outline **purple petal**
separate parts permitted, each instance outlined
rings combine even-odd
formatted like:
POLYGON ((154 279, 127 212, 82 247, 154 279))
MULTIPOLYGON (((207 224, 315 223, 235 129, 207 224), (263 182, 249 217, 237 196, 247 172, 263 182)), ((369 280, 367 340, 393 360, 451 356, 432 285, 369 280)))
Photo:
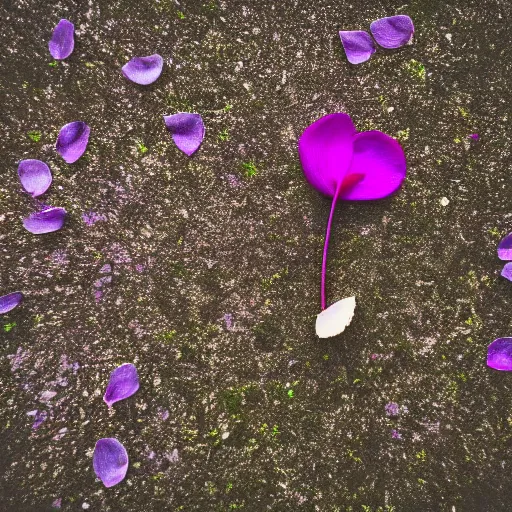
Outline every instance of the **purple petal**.
POLYGON ((163 58, 157 54, 143 57, 134 57, 122 67, 122 74, 128 79, 140 85, 148 85, 156 81, 161 75, 163 67, 163 58))
POLYGON ((59 60, 65 59, 73 52, 74 46, 74 24, 65 19, 61 19, 55 28, 51 39, 49 42, 49 50, 53 58, 59 60))
POLYGON ((371 55, 376 52, 372 38, 366 31, 340 31, 339 33, 348 61, 352 64, 359 64, 370 59, 371 55))
POLYGON ((179 149, 190 157, 200 146, 205 134, 205 127, 202 118, 200 114, 182 112, 172 115, 164 116, 164 120, 167 128, 172 135, 174 141, 179 149))
POLYGON ((7 313, 15 308, 20 304, 23 299, 23 294, 20 292, 14 292, 0 297, 0 314, 4 314, 7 313))
POLYGON ((107 488, 115 485, 122 481, 126 475, 129 461, 127 452, 123 445, 115 438, 103 438, 98 440, 95 446, 93 457, 93 467, 97 477, 101 479, 103 483, 107 488))
POLYGON ((468 134, 468 138, 473 139, 471 140, 478 141, 480 139, 480 135, 478 133, 474 133, 469 135, 468 134))
POLYGON ((504 267, 501 273, 501 276, 504 277, 510 281, 512 281, 512 262, 508 262, 504 267))
POLYGON ((22 185, 25 190, 34 197, 37 197, 45 193, 52 181, 52 175, 47 164, 39 160, 33 159, 28 159, 20 161, 18 168, 18 174, 22 185))
POLYGON ((499 259, 506 261, 512 260, 512 233, 507 234, 500 242, 498 246, 498 251, 497 249, 499 259))
POLYGON ((340 198, 348 200, 366 200, 379 199, 390 195, 399 188, 406 176, 406 161, 404 153, 399 143, 391 137, 379 131, 370 131, 357 134, 354 138, 354 151, 349 173, 364 177, 354 185, 345 189, 340 194, 340 198))
POLYGON ((136 368, 133 364, 126 363, 120 366, 111 373, 108 385, 103 399, 109 408, 116 402, 131 396, 139 389, 139 380, 136 368))
POLYGON ((60 509, 62 505, 62 498, 56 498, 52 503, 52 507, 58 509, 60 509))
POLYGON ((350 117, 343 113, 333 113, 319 119, 306 128, 298 142, 298 152, 305 176, 309 183, 320 192, 330 197, 334 196, 338 183, 342 181, 349 168, 352 159, 354 135, 356 131, 350 117))
POLYGON ((385 405, 385 411, 387 416, 391 417, 398 416, 400 411, 398 403, 390 402, 385 405))
POLYGON ((406 44, 411 40, 414 33, 414 26, 410 17, 405 15, 398 15, 379 19, 371 23, 370 28, 373 36, 379 45, 387 49, 398 48, 406 44))
POLYGON ((512 338, 498 338, 491 343, 488 347, 487 364, 490 367, 497 370, 512 371, 512 338))
POLYGON ((23 220, 24 227, 30 232, 34 234, 42 234, 57 231, 63 227, 66 215, 66 209, 59 207, 49 207, 41 211, 32 214, 23 220))
POLYGON ((89 138, 90 128, 85 122, 80 121, 76 121, 65 125, 61 129, 58 136, 56 144, 56 150, 63 158, 68 163, 73 163, 79 159, 86 150, 89 138))

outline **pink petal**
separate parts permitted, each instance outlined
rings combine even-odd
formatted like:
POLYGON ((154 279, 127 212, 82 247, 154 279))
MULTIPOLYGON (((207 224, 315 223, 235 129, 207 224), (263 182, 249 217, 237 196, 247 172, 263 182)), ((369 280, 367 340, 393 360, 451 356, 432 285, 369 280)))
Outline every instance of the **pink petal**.
POLYGON ((57 139, 56 146, 57 151, 67 163, 73 163, 81 157, 87 148, 90 131, 90 127, 84 122, 80 121, 76 121, 67 124, 61 128, 57 139))
POLYGON ((359 64, 370 59, 371 55, 376 52, 372 38, 366 31, 340 31, 339 33, 348 61, 352 64, 359 64))
POLYGON ((490 367, 497 370, 508 371, 512 371, 512 338, 498 338, 491 343, 488 347, 487 364, 490 367))
POLYGON ((128 363, 120 366, 113 371, 112 372, 103 399, 109 408, 116 402, 132 396, 139 388, 139 380, 137 371, 134 365, 128 363))
POLYGON ((173 140, 179 149, 190 157, 200 146, 203 140, 205 133, 205 127, 201 115, 194 113, 182 113, 184 112, 168 116, 164 116, 164 120, 167 128, 172 135, 173 140))
POLYGON ((350 117, 343 113, 333 113, 319 119, 306 128, 298 142, 299 155, 306 179, 316 190, 330 197, 334 196, 338 183, 342 181, 349 168, 352 157, 354 136, 356 131, 350 117))
POLYGON ((357 134, 354 138, 354 149, 353 158, 348 175, 356 174, 365 176, 353 186, 345 189, 340 194, 340 198, 348 200, 370 200, 383 198, 395 192, 401 185, 406 175, 406 161, 404 153, 399 143, 391 137, 379 131, 370 131, 357 134))
POLYGON ((388 49, 398 48, 406 44, 411 40, 414 33, 414 26, 410 17, 405 15, 398 15, 396 16, 386 17, 375 21, 371 23, 370 28, 373 36, 379 45, 388 49))
POLYGON ((156 81, 161 75, 163 67, 163 59, 159 54, 154 54, 150 56, 138 57, 134 57, 122 67, 122 74, 128 79, 140 85, 148 85, 156 81))
POLYGON ((56 231, 63 227, 66 215, 66 211, 64 208, 56 207, 47 207, 46 209, 32 214, 23 220, 24 227, 30 232, 34 234, 43 234, 56 231))
POLYGON ((20 292, 14 292, 0 297, 0 314, 5 314, 17 307, 21 303, 23 299, 23 294, 20 292))
POLYGON ((18 174, 22 185, 25 190, 34 197, 37 197, 45 193, 51 184, 52 180, 52 176, 49 168, 47 164, 39 160, 30 159, 20 161, 18 168, 18 174))
POLYGON ((66 58, 73 52, 74 46, 74 24, 65 19, 61 19, 55 28, 51 39, 49 42, 49 49, 50 53, 54 59, 61 60, 66 58))
POLYGON ((95 446, 93 457, 93 467, 96 474, 102 481, 106 487, 111 487, 122 481, 126 475, 129 461, 127 452, 123 445, 115 438, 104 438, 98 440, 95 446))
POLYGON ((512 233, 507 234, 500 242, 497 250, 498 254, 498 258, 505 261, 509 261, 512 260, 512 233))

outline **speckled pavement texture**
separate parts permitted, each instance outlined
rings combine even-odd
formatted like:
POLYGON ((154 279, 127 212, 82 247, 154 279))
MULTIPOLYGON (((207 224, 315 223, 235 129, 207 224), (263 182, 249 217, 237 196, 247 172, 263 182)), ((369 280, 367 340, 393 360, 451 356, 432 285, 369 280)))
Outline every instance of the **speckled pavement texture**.
POLYGON ((510 148, 511 4, 505 0, 414 0, 408 1, 282 0, 131 0, 71 1, 4 0, 0 10, 1 56, 0 91, 0 293, 21 290, 25 295, 23 306, 0 318, 0 511, 49 511, 60 498, 62 511, 321 511, 422 512, 511 511, 512 375, 489 370, 485 364, 487 344, 497 337, 511 335, 511 284, 501 278, 496 243, 511 229, 510 148), (348 112, 360 130, 376 128, 400 139, 408 160, 408 177, 401 192, 386 201, 340 204, 335 217, 327 276, 328 302, 357 295, 356 318, 342 336, 326 341, 315 337, 314 321, 319 309, 320 259, 330 203, 306 184, 295 147, 302 129, 322 115, 337 111, 348 112), (373 19, 399 13, 411 15, 416 27, 415 43, 397 51, 378 51, 368 63, 355 67, 348 65, 337 34, 342 29, 367 29, 373 19), (21 191, 15 167, 23 157, 47 161, 55 178, 43 201, 70 211, 66 227, 59 232, 36 237, 24 230, 20 220, 35 208, 32 199, 21 191), (96 439, 116 436, 127 448, 131 463, 125 481, 108 490, 94 476, 91 457, 96 439), (161 117, 181 110, 202 113, 207 135, 199 152, 189 159, 174 146, 161 117), (59 127, 78 118, 91 126, 89 149, 77 163, 68 166, 53 150, 59 127), (139 393, 108 410, 102 399, 110 371, 123 362, 136 364, 141 382, 139 393), (128 82, 119 70, 133 55, 162 54, 166 63, 161 79, 146 88, 128 82), (68 60, 54 64, 46 45, 59 18, 69 18, 76 26, 76 49, 68 60), (106 264, 111 265, 112 282, 95 288, 106 264), (385 414, 388 401, 400 405, 397 418, 385 414), (466 137, 476 131, 482 138, 475 144, 466 137))

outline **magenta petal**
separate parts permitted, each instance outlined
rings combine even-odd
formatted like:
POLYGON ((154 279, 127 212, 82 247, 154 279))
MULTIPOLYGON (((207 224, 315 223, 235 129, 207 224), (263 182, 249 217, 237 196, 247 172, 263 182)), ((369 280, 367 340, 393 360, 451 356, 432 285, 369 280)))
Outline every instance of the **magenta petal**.
POLYGON ((510 262, 506 264, 502 270, 501 275, 503 277, 509 280, 510 281, 512 281, 512 262, 510 262))
POLYGON ((370 131, 357 134, 354 138, 354 149, 352 162, 348 174, 363 174, 363 178, 353 186, 341 191, 340 198, 348 200, 370 200, 383 198, 393 193, 399 188, 406 176, 406 161, 404 153, 399 143, 391 137, 379 131, 370 131))
POLYGON ((93 467, 96 474, 107 488, 115 485, 122 481, 126 475, 129 461, 127 452, 123 445, 115 438, 102 438, 97 441, 93 455, 93 467))
POLYGON ((398 15, 396 16, 386 17, 375 21, 371 23, 370 28, 373 36, 379 45, 388 49, 398 48, 408 43, 411 39, 414 33, 414 26, 410 17, 405 15, 398 15))
POLYGON ((20 304, 23 299, 23 294, 20 292, 14 292, 0 297, 0 314, 4 314, 7 313, 15 308, 20 304))
POLYGON ((32 214, 23 220, 24 227, 30 232, 34 234, 42 234, 57 231, 63 227, 66 215, 66 209, 59 207, 49 207, 41 211, 32 214))
POLYGON ((500 242, 498 246, 498 251, 497 249, 499 259, 506 261, 512 260, 512 233, 507 234, 500 242))
POLYGON ((134 57, 122 67, 122 74, 128 79, 140 85, 148 85, 156 81, 161 75, 163 67, 163 58, 157 54, 143 57, 134 57))
POLYGON ((65 125, 61 129, 58 136, 56 144, 56 149, 57 151, 67 163, 73 163, 81 157, 87 148, 90 131, 90 127, 84 122, 80 121, 76 121, 65 125))
POLYGON ((39 160, 30 159, 20 161, 18 168, 18 174, 22 185, 25 190, 34 197, 44 194, 51 184, 52 180, 52 176, 49 168, 47 164, 39 160))
POLYGON ((490 367, 497 370, 512 371, 512 338, 498 338, 491 343, 488 347, 487 364, 490 367))
POLYGON ((139 380, 136 368, 133 364, 126 363, 120 366, 113 371, 112 372, 103 399, 109 408, 116 402, 131 396, 139 389, 139 380))
POLYGON ((53 58, 59 60, 65 59, 73 52, 74 46, 74 24, 65 19, 61 19, 55 28, 51 39, 49 42, 49 50, 53 58))
POLYGON ((190 157, 200 146, 205 134, 205 127, 201 115, 194 113, 185 113, 181 112, 173 115, 163 116, 166 127, 172 135, 174 141, 178 148, 190 157))
POLYGON ((354 136, 356 131, 351 119, 346 113, 333 113, 319 119, 306 128, 298 142, 298 150, 300 159, 306 179, 316 190, 330 197, 334 196, 337 186, 343 179, 349 168, 352 157, 354 136))
POLYGON ((340 31, 339 33, 348 61, 352 64, 359 64, 370 59, 371 55, 376 52, 372 38, 366 31, 340 31))

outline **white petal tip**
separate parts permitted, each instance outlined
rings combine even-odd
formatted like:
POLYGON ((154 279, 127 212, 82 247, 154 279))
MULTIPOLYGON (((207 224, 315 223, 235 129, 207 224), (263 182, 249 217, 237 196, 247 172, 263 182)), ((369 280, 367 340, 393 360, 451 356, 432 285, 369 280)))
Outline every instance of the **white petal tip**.
POLYGON ((351 322, 354 315, 356 304, 355 295, 341 300, 333 304, 319 314, 318 315, 316 321, 316 333, 319 338, 327 338, 340 335, 351 322))

